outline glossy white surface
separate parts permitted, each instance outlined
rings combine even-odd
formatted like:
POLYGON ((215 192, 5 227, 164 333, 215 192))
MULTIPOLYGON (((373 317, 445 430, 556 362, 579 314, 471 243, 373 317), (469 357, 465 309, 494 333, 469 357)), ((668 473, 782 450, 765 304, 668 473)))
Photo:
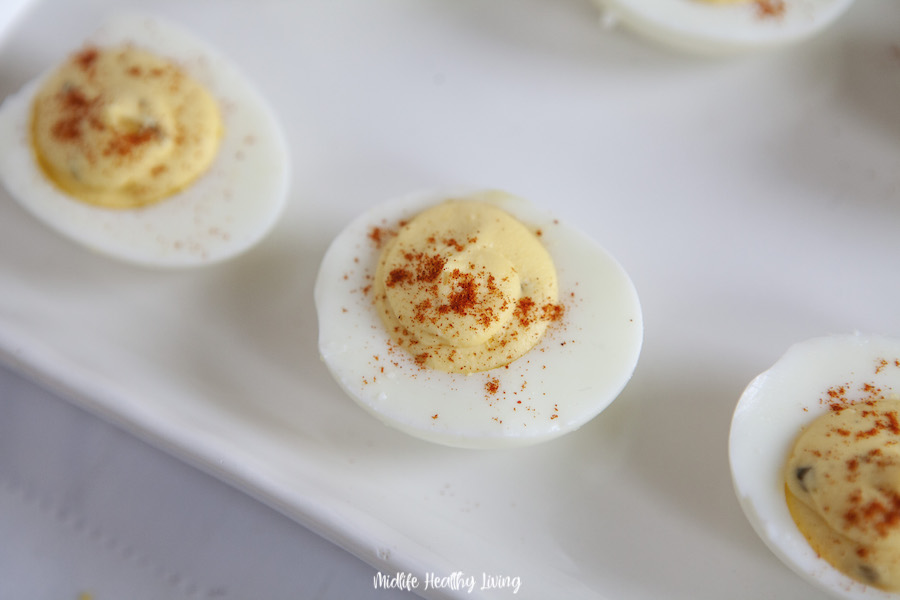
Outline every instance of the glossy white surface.
POLYGON ((856 333, 821 337, 801 341, 791 346, 775 364, 752 380, 736 406, 729 437, 729 456, 736 493, 749 521, 766 544, 792 569, 834 597, 857 600, 897 600, 900 595, 862 584, 844 575, 819 557, 796 526, 785 501, 784 475, 786 462, 802 429, 830 409, 828 390, 845 388, 844 400, 850 402, 875 396, 862 386, 870 385, 885 397, 896 397, 900 387, 900 369, 894 363, 900 355, 900 340, 856 333), (881 360, 889 363, 880 367, 881 360))
POLYGON ((48 75, 43 72, 18 91, 5 97, 0 109, 0 181, 13 198, 47 226, 98 253, 144 266, 181 268, 204 266, 234 257, 254 245, 270 231, 283 210, 289 183, 288 150, 280 128, 265 100, 261 98, 245 75, 236 70, 223 54, 207 46, 175 24, 143 14, 127 14, 104 20, 76 49, 88 44, 115 46, 133 44, 186 67, 186 72, 205 88, 221 106, 223 133, 216 158, 204 174, 183 190, 162 202, 132 210, 111 210, 81 202, 74 202, 51 182, 37 164, 30 143, 31 111, 32 101, 48 75))
POLYGON ((414 193, 385 201, 356 218, 334 239, 321 263, 314 292, 318 321, 320 355, 337 382, 360 406, 385 423, 418 438, 459 448, 500 449, 543 443, 571 433, 601 413, 628 384, 638 361, 644 331, 639 299, 626 272, 609 253, 579 230, 528 200, 497 191, 469 190, 414 193), (554 264, 559 287, 559 301, 566 309, 561 322, 552 324, 534 348, 507 366, 478 373, 462 374, 420 370, 411 354, 395 347, 374 305, 373 294, 362 291, 371 286, 382 251, 369 239, 374 227, 390 230, 449 198, 475 198, 504 210, 532 230, 541 230, 540 242, 554 264), (491 380, 496 387, 492 394, 484 389, 491 380))
POLYGON ((594 0, 608 21, 621 22, 649 40, 682 50, 704 53, 733 53, 757 51, 803 41, 822 32, 843 15, 854 0, 763 0, 736 2, 709 0, 594 0))
MULTIPOLYGON (((50 232, 11 202, 0 202, 0 342, 4 358, 64 389, 71 400, 280 509, 384 570, 521 576, 520 598, 818 598, 820 593, 782 565, 755 536, 734 495, 728 470, 727 441, 732 409, 746 384, 795 341, 840 330, 900 334, 896 278, 900 121, 899 13, 892 0, 859 1, 833 29, 805 44, 733 60, 706 60, 667 53, 628 35, 599 28, 593 6, 577 0, 501 0, 486 2, 319 0, 209 1, 152 3, 160 14, 176 19, 230 55, 256 81, 284 124, 295 176, 284 218, 264 242, 237 260, 195 273, 148 272, 94 256, 50 232), (344 396, 318 359, 312 289, 318 265, 332 237, 357 214, 377 201, 418 189, 457 186, 499 187, 531 199, 581 227, 622 262, 643 301, 645 339, 640 364, 626 390, 603 414, 574 434, 533 448, 475 453, 425 444, 383 426, 344 396)), ((100 0, 80 5, 37 1, 0 48, 0 93, 8 93, 45 68, 105 16, 109 4, 100 0)), ((426 597, 512 597, 511 592, 453 593, 429 590, 426 597)))

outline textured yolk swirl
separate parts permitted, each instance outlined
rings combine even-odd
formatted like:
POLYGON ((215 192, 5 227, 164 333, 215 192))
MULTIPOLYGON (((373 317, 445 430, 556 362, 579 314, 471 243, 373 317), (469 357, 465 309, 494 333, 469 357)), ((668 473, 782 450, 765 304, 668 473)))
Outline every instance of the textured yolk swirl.
POLYGON ((376 307, 395 344, 409 351, 421 366, 449 372, 468 373, 486 370, 509 364, 536 346, 551 322, 561 318, 564 309, 558 302, 558 284, 552 259, 534 232, 506 212, 489 203, 474 199, 447 201, 420 214, 403 226, 382 252, 375 275, 374 288, 376 307))
POLYGON ((174 64, 137 48, 127 46, 119 48, 87 48, 74 55, 48 78, 36 95, 32 109, 32 142, 37 161, 50 179, 65 193, 85 202, 113 208, 128 208, 149 204, 167 197, 190 185, 209 168, 218 150, 223 128, 218 105, 205 89, 174 64))
POLYGON ((834 404, 829 411, 811 423, 798 438, 785 468, 785 482, 788 507, 798 527, 818 554, 843 573, 866 584, 892 591, 900 590, 900 401, 894 399, 875 398, 851 404, 834 404))

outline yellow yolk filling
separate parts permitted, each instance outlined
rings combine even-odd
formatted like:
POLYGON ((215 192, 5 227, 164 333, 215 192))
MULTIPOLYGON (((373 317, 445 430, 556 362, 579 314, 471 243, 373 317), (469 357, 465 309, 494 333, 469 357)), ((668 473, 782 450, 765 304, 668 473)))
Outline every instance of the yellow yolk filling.
POLYGON ((420 214, 403 226, 384 248, 378 264, 373 285, 376 307, 395 344, 409 351, 422 366, 448 372, 471 373, 503 366, 519 358, 537 344, 551 322, 561 318, 564 309, 558 302, 558 284, 552 259, 535 232, 504 211, 478 197, 444 202, 420 214))
POLYGON ((128 46, 119 48, 87 48, 74 55, 44 82, 32 106, 32 142, 37 161, 48 177, 65 193, 85 202, 111 208, 130 208, 146 205, 168 197, 190 185, 209 168, 218 150, 223 128, 219 107, 207 91, 175 64, 140 49, 128 46))
POLYGON ((797 439, 785 469, 785 484, 788 507, 794 520, 815 551, 830 564, 850 577, 866 584, 890 591, 900 591, 900 400, 879 398, 843 405, 837 404, 807 427, 797 439))

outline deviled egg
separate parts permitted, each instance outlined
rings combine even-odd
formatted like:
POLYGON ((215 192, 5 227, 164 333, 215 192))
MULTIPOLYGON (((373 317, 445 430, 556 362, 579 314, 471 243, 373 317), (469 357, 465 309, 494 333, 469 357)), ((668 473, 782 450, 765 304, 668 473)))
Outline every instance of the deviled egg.
POLYGON ((859 334, 818 338, 794 345, 774 366, 754 379, 744 392, 734 412, 730 436, 730 461, 735 490, 749 522, 767 545, 788 566, 809 581, 837 597, 851 599, 900 598, 900 437, 900 340, 859 334))
POLYGON ((383 422, 416 437, 445 445, 473 448, 521 446, 550 440, 580 427, 607 407, 626 385, 636 366, 644 334, 638 294, 623 268, 595 242, 522 199, 500 191, 471 192, 414 194, 376 206, 354 220, 336 237, 323 258, 315 287, 320 355, 342 389, 361 406, 383 422))
POLYGON ((94 250, 119 259, 150 266, 179 267, 208 264, 237 255, 259 241, 276 222, 285 203, 289 176, 288 150, 271 108, 231 63, 180 28, 159 19, 142 16, 123 16, 110 19, 58 66, 5 99, 0 109, 0 178, 8 192, 24 208, 55 231, 94 250))
POLYGON ((777 46, 805 39, 821 31, 831 24, 848 9, 854 0, 593 0, 603 10, 605 22, 615 24, 620 22, 629 29, 654 41, 682 49, 707 53, 736 52, 777 46))

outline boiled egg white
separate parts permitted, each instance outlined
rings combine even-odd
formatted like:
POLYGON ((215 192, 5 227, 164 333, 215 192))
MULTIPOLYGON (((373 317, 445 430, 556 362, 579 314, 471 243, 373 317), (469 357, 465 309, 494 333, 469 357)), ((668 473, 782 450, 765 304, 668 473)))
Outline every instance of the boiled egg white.
POLYGON ((550 440, 578 428, 611 404, 632 376, 642 346, 643 324, 638 296, 625 270, 603 249, 583 233, 560 222, 523 199, 502 192, 462 193, 423 192, 409 195, 374 207, 353 220, 332 242, 322 261, 315 285, 320 355, 341 388, 363 408, 385 423, 418 438, 445 445, 470 448, 495 448, 527 445, 550 440), (500 207, 536 232, 556 266, 560 301, 566 309, 562 321, 552 324, 535 348, 506 366, 469 374, 448 373, 419 366, 408 352, 394 346, 376 310, 370 287, 380 253, 377 242, 381 231, 394 229, 417 214, 449 198, 473 197, 500 207))
POLYGON ((627 28, 654 41, 681 49, 706 53, 736 52, 777 46, 805 39, 819 32, 832 23, 848 9, 854 0, 594 0, 603 12, 605 22, 613 25, 620 22, 627 28))
POLYGON ((880 336, 853 334, 816 338, 794 345, 769 369, 755 378, 745 390, 735 409, 730 431, 729 456, 734 486, 743 511, 756 532, 775 555, 800 576, 835 597, 855 600, 898 599, 900 594, 892 594, 849 578, 818 556, 794 522, 786 503, 784 476, 786 462, 796 439, 804 427, 829 410, 829 390, 840 388, 846 401, 851 402, 871 398, 872 388, 887 397, 900 392, 900 340, 880 336))
POLYGON ((41 76, 5 99, 0 109, 0 179, 11 196, 32 215, 57 232, 97 252, 132 263, 156 267, 187 267, 211 264, 236 256, 261 240, 278 220, 286 201, 289 179, 288 147, 270 106, 235 66, 180 27, 156 18, 128 15, 111 18, 82 44, 100 47, 132 45, 172 61, 207 89, 220 106, 224 129, 218 152, 210 168, 189 187, 155 204, 133 209, 111 209, 84 203, 61 192, 37 166, 29 137, 31 101, 47 75, 41 76))

